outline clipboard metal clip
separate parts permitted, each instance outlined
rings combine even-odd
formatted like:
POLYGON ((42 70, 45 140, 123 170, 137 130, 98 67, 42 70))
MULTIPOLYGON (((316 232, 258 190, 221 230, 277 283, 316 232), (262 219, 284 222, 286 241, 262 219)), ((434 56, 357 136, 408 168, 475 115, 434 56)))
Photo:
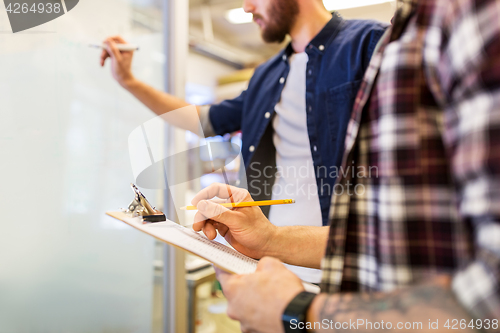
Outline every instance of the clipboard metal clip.
POLYGON ((136 217, 141 216, 144 222, 161 222, 166 221, 166 217, 164 213, 152 207, 146 198, 139 190, 134 184, 130 184, 135 195, 134 200, 129 204, 127 210, 124 212, 127 214, 132 215, 132 217, 136 217))

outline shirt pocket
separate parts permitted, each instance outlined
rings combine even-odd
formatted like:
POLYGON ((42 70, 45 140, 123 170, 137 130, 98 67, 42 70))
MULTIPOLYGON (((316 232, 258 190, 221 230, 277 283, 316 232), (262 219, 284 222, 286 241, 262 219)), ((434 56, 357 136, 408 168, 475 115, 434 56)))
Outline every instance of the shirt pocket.
POLYGON ((327 99, 327 115, 330 134, 334 141, 340 140, 344 141, 347 129, 347 126, 353 109, 355 98, 363 80, 355 80, 332 88, 328 90, 327 99))

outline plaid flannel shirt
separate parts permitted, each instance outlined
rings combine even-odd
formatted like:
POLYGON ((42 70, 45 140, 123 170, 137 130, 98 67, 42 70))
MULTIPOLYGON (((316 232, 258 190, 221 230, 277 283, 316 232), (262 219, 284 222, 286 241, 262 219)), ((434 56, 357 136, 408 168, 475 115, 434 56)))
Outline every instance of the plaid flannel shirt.
POLYGON ((457 298, 472 315, 482 318, 500 319, 500 3, 496 0, 413 0, 400 3, 391 28, 373 58, 356 99, 346 138, 343 165, 332 201, 330 236, 322 266, 324 272, 322 286, 323 292, 356 291, 388 291, 415 284, 436 273, 445 273, 453 276, 452 288, 457 298))

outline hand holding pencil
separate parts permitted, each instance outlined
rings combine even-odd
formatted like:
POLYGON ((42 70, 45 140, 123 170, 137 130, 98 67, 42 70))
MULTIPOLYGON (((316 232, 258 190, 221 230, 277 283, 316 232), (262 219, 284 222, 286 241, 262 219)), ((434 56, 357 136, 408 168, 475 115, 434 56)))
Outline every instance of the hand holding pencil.
POLYGON ((192 201, 192 205, 197 207, 198 211, 196 214, 193 229, 197 232, 203 230, 204 234, 210 239, 214 239, 217 235, 217 231, 238 251, 255 259, 259 259, 268 254, 270 246, 277 232, 278 227, 272 225, 257 205, 262 204, 254 201, 247 190, 222 184, 215 183, 199 192, 192 201), (228 208, 211 200, 216 197, 225 200, 225 205, 229 204, 230 208, 228 208), (234 207, 238 209, 229 209, 234 205, 241 205, 234 207))

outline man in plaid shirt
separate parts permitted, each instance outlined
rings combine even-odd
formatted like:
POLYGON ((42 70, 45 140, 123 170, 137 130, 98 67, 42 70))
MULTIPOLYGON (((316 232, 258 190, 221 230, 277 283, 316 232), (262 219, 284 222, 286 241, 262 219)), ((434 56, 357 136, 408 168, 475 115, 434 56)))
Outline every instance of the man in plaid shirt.
MULTIPOLYGON (((407 0, 399 2, 392 29, 386 34, 367 71, 352 114, 347 133, 343 166, 332 203, 330 228, 293 227, 277 228, 268 223, 257 208, 242 208, 226 211, 220 206, 205 200, 215 196, 241 201, 251 199, 244 191, 215 184, 201 192, 193 201, 208 220, 194 225, 199 230, 213 224, 238 251, 256 258, 271 256, 292 264, 314 267, 320 264, 324 271, 321 294, 315 297, 307 313, 308 324, 362 321, 391 323, 392 330, 406 330, 396 324, 421 322, 424 326, 411 329, 428 331, 434 322, 433 331, 453 329, 499 331, 500 303, 500 0, 407 0)), ((228 314, 241 322, 243 331, 278 332, 283 330, 281 315, 288 304, 303 288, 299 280, 275 259, 264 258, 255 274, 244 276, 232 276, 222 272, 217 273, 229 302, 228 314)), ((313 329, 370 331, 370 326, 340 327, 313 325, 313 329)))

